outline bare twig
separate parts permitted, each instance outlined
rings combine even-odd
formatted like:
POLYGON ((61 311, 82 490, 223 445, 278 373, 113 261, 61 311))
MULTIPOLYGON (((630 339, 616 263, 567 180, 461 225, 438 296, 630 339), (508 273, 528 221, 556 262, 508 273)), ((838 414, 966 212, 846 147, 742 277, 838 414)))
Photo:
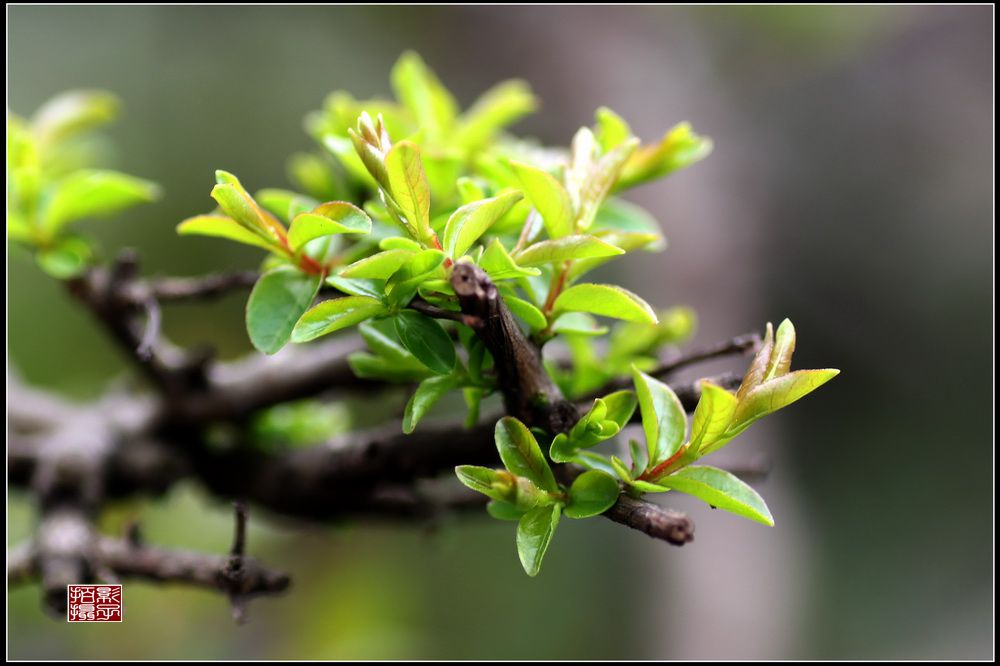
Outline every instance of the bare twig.
POLYGON ((144 280, 133 284, 129 292, 132 299, 138 302, 150 297, 162 302, 217 298, 238 290, 248 289, 254 285, 259 276, 257 271, 241 271, 186 278, 160 278, 144 280))

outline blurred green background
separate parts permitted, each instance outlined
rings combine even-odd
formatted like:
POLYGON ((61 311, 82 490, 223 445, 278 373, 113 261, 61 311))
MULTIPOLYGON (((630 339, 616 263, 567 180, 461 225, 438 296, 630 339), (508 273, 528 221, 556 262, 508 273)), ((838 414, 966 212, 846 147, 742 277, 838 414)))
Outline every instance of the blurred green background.
MULTIPOLYGON (((499 78, 525 77, 544 101, 542 110, 517 129, 560 145, 604 103, 621 113, 646 141, 681 119, 715 139, 716 151, 705 163, 629 195, 657 215, 672 245, 665 254, 644 256, 609 275, 661 306, 687 302, 700 313, 699 341, 706 343, 790 317, 799 329, 798 367, 840 367, 844 373, 825 389, 759 427, 733 454, 768 453, 774 472, 758 487, 778 520, 771 530, 678 498, 698 523, 697 541, 679 550, 601 520, 561 528, 538 579, 524 577, 516 560, 511 526, 469 516, 426 527, 303 526, 253 514, 250 551, 294 574, 291 593, 251 604, 251 625, 237 628, 219 594, 126 583, 127 619, 122 625, 71 626, 42 614, 36 587, 12 589, 7 603, 10 658, 164 659, 205 658, 989 658, 992 653, 992 7, 751 8, 587 7, 8 7, 8 105, 27 115, 48 97, 67 88, 104 87, 122 96, 126 114, 112 129, 115 167, 162 183, 165 200, 91 229, 106 249, 136 246, 149 273, 191 274, 255 265, 260 253, 220 241, 175 237, 175 223, 209 208, 214 168, 232 170, 252 189, 283 185, 286 156, 311 147, 300 120, 334 88, 361 96, 389 95, 388 70, 404 49, 417 49, 464 105, 499 78)), ((8 363, 27 381, 79 397, 92 396, 124 374, 119 356, 84 313, 16 247, 8 251, 8 363)), ((229 544, 231 522, 227 505, 188 485, 161 500, 114 507, 105 527, 138 517, 150 542, 222 552, 229 544)), ((181 343, 212 342, 227 358, 249 350, 242 322, 243 295, 214 306, 174 307, 165 312, 167 333, 181 343)), ((13 493, 8 510, 8 542, 30 534, 34 513, 23 497, 13 493)))

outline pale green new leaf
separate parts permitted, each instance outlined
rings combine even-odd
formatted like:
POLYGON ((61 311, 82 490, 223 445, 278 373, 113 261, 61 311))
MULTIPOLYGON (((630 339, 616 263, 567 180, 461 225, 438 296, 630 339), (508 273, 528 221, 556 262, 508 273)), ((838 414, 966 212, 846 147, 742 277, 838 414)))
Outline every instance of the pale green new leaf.
POLYGON ((217 185, 213 188, 211 195, 227 215, 250 230, 269 240, 280 243, 285 239, 286 231, 283 225, 272 215, 265 210, 253 199, 234 175, 222 170, 216 170, 217 185))
POLYGON ((546 230, 550 238, 555 239, 571 234, 573 229, 573 208, 569 193, 552 175, 527 164, 511 161, 511 164, 526 196, 541 216, 546 230))
POLYGON ((181 235, 198 235, 223 238, 269 250, 277 250, 278 246, 262 236, 252 232, 229 217, 217 215, 199 215, 185 220, 178 225, 177 233, 181 235))
POLYGON ((713 450, 712 445, 722 438, 733 419, 738 403, 736 396, 732 393, 707 380, 701 380, 701 396, 692 418, 691 435, 691 450, 696 454, 704 455, 713 450))
POLYGON ((594 236, 584 235, 569 235, 561 238, 543 241, 532 244, 517 254, 515 259, 519 266, 538 266, 561 261, 599 257, 609 257, 624 254, 624 250, 594 236))
POLYGON ((292 221, 288 234, 288 241, 293 251, 297 251, 310 241, 318 237, 340 234, 370 234, 372 222, 366 213, 352 204, 345 202, 328 202, 320 205, 310 212, 298 214, 292 221))
POLYGON ((432 233, 430 226, 430 190, 420 155, 420 150, 413 142, 403 141, 393 146, 386 156, 385 161, 391 196, 407 218, 421 242, 427 242, 432 233))
POLYGON ((516 541, 519 557, 525 572, 532 577, 538 574, 543 559, 559 521, 561 506, 556 505, 537 507, 529 511, 519 520, 516 541))
POLYGON ((415 252, 405 249, 390 249, 370 256, 353 263, 340 272, 340 277, 351 278, 361 278, 386 280, 396 272, 400 267, 414 256, 415 252))
POLYGON ((752 488, 730 473, 713 467, 693 465, 657 480, 657 485, 676 490, 696 497, 716 508, 725 510, 769 526, 775 525, 773 519, 764 501, 752 488))
POLYGON ((528 268, 520 267, 510 256, 499 239, 495 238, 486 248, 479 260, 479 265, 489 276, 493 281, 530 276, 536 276, 540 274, 540 270, 536 268, 528 268))
POLYGON ((81 219, 108 216, 135 205, 152 202, 159 197, 160 188, 152 182, 113 171, 88 169, 76 171, 57 183, 42 213, 42 226, 50 233, 56 233, 69 222, 81 219))
POLYGON ((540 330, 546 327, 548 322, 544 314, 537 307, 525 300, 511 296, 505 296, 504 300, 511 312, 522 320, 533 330, 540 330))
POLYGON ((632 373, 639 404, 648 452, 648 468, 654 467, 674 454, 683 444, 686 432, 686 414, 679 400, 670 387, 656 379, 640 371, 633 366, 632 373))
POLYGON ((602 284, 578 284, 562 292, 554 303, 554 311, 559 312, 571 311, 591 313, 635 322, 657 323, 656 314, 648 304, 638 296, 622 287, 602 284))
POLYGON ((413 52, 407 52, 402 55, 393 68, 391 74, 391 83, 396 96, 413 114, 419 127, 424 128, 436 139, 451 129, 459 108, 453 97, 419 55, 413 52))
POLYGON ((474 202, 458 208, 450 217, 444 230, 444 249, 453 260, 463 256, 473 244, 499 219, 508 212, 517 201, 521 200, 523 195, 519 192, 513 191, 495 197, 474 202))
POLYGON ((756 387, 741 400, 734 414, 734 422, 741 425, 741 428, 766 415, 784 407, 798 400, 835 377, 840 371, 836 369, 816 369, 814 370, 799 370, 768 381, 756 387))
POLYGON ((380 300, 362 296, 349 296, 321 302, 305 312, 296 324, 292 332, 291 341, 298 343, 305 342, 338 330, 358 324, 377 315, 384 313, 385 309, 380 300))
POLYGON ((474 150, 483 146, 499 131, 526 115, 536 110, 538 103, 528 84, 520 80, 509 80, 496 85, 485 93, 461 116, 454 141, 468 150, 474 150))

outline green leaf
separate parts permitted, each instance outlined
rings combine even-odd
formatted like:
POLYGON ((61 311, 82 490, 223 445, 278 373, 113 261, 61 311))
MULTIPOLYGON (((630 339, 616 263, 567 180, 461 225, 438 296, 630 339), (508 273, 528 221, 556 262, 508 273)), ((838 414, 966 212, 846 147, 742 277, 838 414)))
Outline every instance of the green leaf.
POLYGON ((558 316, 551 329, 554 333, 586 336, 591 337, 604 335, 609 329, 604 326, 600 326, 595 318, 583 312, 569 312, 558 316))
POLYGON ((246 310, 246 325, 251 341, 256 349, 267 354, 274 354, 287 343, 298 320, 309 307, 318 291, 320 283, 320 275, 307 275, 291 267, 279 267, 264 274, 259 278, 250 295, 246 310))
POLYGON ((580 191, 579 204, 576 222, 576 229, 583 231, 589 229, 595 218, 601 205, 619 179, 619 175, 625 162, 638 146, 638 139, 633 138, 626 141, 602 157, 590 170, 582 184, 580 191))
POLYGON ((510 521, 518 521, 525 513, 525 511, 506 501, 491 500, 487 505, 487 511, 491 517, 499 520, 510 521))
POLYGON ((248 229, 261 236, 278 244, 282 244, 285 238, 286 231, 283 225, 272 215, 266 211, 253 199, 234 175, 225 171, 217 170, 216 175, 217 184, 212 190, 211 195, 227 215, 248 229))
POLYGON ((463 398, 466 404, 467 410, 466 417, 463 423, 464 428, 473 428, 479 421, 481 402, 484 395, 484 390, 477 387, 467 387, 463 389, 463 398))
POLYGON ((453 342, 448 334, 437 321, 413 310, 401 310, 395 318, 395 330, 402 344, 421 362, 434 372, 443 375, 450 373, 455 366, 456 356, 453 342))
POLYGON ((568 192, 554 177, 544 171, 523 163, 511 161, 512 166, 525 194, 541 216, 549 237, 555 239, 571 234, 573 229, 573 212, 572 203, 568 192))
POLYGON ((635 440, 629 440, 629 448, 631 456, 633 476, 641 475, 649 466, 649 454, 648 449, 635 440))
POLYGON ((77 170, 57 183, 42 216, 42 227, 51 233, 55 233, 68 223, 79 219, 108 216, 135 205, 152 202, 158 198, 160 193, 159 185, 112 170, 77 170))
POLYGON ((533 330, 539 330, 545 328, 548 322, 544 314, 536 307, 527 301, 511 296, 505 296, 504 300, 511 312, 522 320, 533 330))
POLYGON ((444 232, 444 249, 453 260, 465 254, 468 250, 493 224, 510 210, 513 205, 524 197, 520 192, 512 191, 500 195, 496 197, 474 202, 458 208, 449 218, 444 232))
POLYGON ((88 243, 81 238, 75 236, 63 237, 53 246, 39 251, 36 255, 36 260, 39 266, 48 274, 57 279, 67 279, 78 276, 90 263, 92 256, 92 250, 88 243))
POLYGON ((555 492, 559 490, 552 472, 535 438, 524 424, 512 417, 503 417, 498 422, 495 429, 495 438, 500 457, 508 471, 518 476, 526 478, 544 491, 555 492))
POLYGON ((550 445, 549 453, 549 457, 553 462, 562 463, 572 462, 578 453, 578 447, 573 444, 568 436, 564 433, 558 433, 550 445))
POLYGON ((411 142, 403 141, 392 147, 386 156, 385 161, 392 198, 400 208, 412 226, 418 240, 427 244, 432 234, 429 218, 430 206, 430 192, 425 171, 421 161, 419 148, 411 142))
POLYGON ((397 99, 405 105, 415 117, 419 127, 424 128, 434 139, 443 136, 453 125, 458 109, 457 103, 433 72, 415 52, 407 52, 402 55, 393 68, 391 74, 391 83, 397 99))
POLYGON ((683 444, 686 432, 686 414, 678 398, 669 386, 640 371, 633 366, 632 373, 640 408, 649 457, 649 468, 654 467, 674 454, 683 444))
POLYGON ((610 508, 616 501, 620 492, 619 484, 612 476, 600 471, 591 470, 583 473, 574 480, 569 490, 570 499, 564 510, 565 515, 571 518, 581 519, 601 514, 610 508))
POLYGON ((385 312, 385 308, 379 300, 363 296, 348 296, 324 301, 305 312, 296 324, 292 332, 291 340, 297 343, 306 342, 335 331, 355 325, 385 312))
POLYGON ((461 483, 467 487, 500 502, 507 503, 515 492, 515 483, 513 478, 508 472, 479 466, 463 465, 455 468, 456 474, 461 483))
POLYGON ((432 279, 444 277, 444 269, 440 267, 447 257, 442 251, 434 249, 427 249, 415 254, 406 261, 388 280, 386 286, 386 292, 390 303, 398 307, 404 306, 410 302, 420 286, 432 279))
POLYGON ((774 344, 773 326, 769 321, 766 326, 765 335, 760 348, 748 368, 737 392, 737 397, 742 403, 749 392, 761 384, 769 366, 774 344))
POLYGON ((487 272, 492 281, 530 276, 540 275, 541 271, 536 268, 522 268, 511 258, 499 239, 495 238, 488 246, 478 261, 480 268, 487 272))
POLYGON ((538 103, 528 84, 519 80, 509 80, 496 85, 483 94, 462 116, 456 133, 455 142, 469 150, 480 148, 491 140, 497 132, 522 117, 536 110, 538 103))
POLYGON ((117 117, 120 105, 118 98, 109 92, 98 90, 71 90, 52 98, 43 104, 34 115, 31 122, 33 131, 43 143, 55 143, 80 132, 112 121, 117 117))
POLYGON ((601 399, 606 408, 606 413, 603 419, 615 422, 620 428, 624 428, 628 423, 633 415, 638 404, 637 396, 633 391, 627 390, 622 390, 606 395, 601 399))
POLYGON ((363 352, 356 352, 348 356, 348 364, 355 375, 360 378, 377 379, 393 382, 410 383, 418 382, 426 378, 430 371, 424 366, 411 357, 409 362, 401 363, 382 356, 377 356, 363 352))
POLYGON ((629 291, 617 286, 600 284, 580 284, 571 287, 560 294, 554 303, 554 310, 561 313, 567 311, 586 312, 635 322, 657 323, 657 318, 653 310, 643 299, 629 291))
POLYGON ((408 250, 414 252, 419 252, 424 249, 419 243, 409 238, 398 236, 386 237, 379 242, 379 249, 384 250, 395 250, 399 249, 408 250))
POLYGON ((312 212, 298 214, 292 221, 288 234, 288 241, 293 251, 297 251, 308 242, 319 237, 337 234, 366 234, 371 232, 371 221, 365 212, 348 202, 328 202, 316 207, 312 212))
POLYGON ((560 505, 537 507, 529 511, 519 520, 516 540, 519 557, 525 571, 528 575, 533 577, 538 574, 542 562, 560 518, 560 505))
POLYGON ((351 278, 361 278, 385 280, 391 276, 416 253, 406 249, 390 249, 370 256, 353 263, 340 272, 340 277, 351 278))
POLYGON ((631 128, 625 120, 608 107, 599 107, 595 113, 596 125, 595 137, 604 153, 612 150, 627 140, 632 136, 631 128))
POLYGON ((695 134, 688 123, 680 123, 666 133, 658 144, 643 146, 633 153, 622 169, 617 185, 618 191, 664 176, 693 164, 708 156, 712 150, 712 140, 695 134))
POLYGON ((303 195, 293 191, 275 188, 265 188, 256 192, 254 197, 260 206, 280 219, 287 221, 302 213, 308 212, 318 206, 319 202, 311 197, 303 195))
POLYGON ((740 402, 732 419, 744 427, 755 420, 784 407, 798 400, 829 381, 841 371, 835 369, 818 369, 814 370, 799 370, 765 382, 748 393, 740 402))
POLYGON ((738 404, 737 396, 707 380, 701 380, 701 396, 693 416, 691 431, 691 451, 697 455, 704 455, 714 450, 713 445, 722 438, 733 418, 738 404))
POLYGON ((773 519, 763 499, 749 486, 730 473, 723 470, 707 466, 690 466, 657 480, 656 484, 694 496, 706 502, 713 507, 725 510, 769 526, 775 525, 773 519))
POLYGON ((766 382, 771 379, 785 375, 789 372, 792 358, 795 349, 796 339, 796 333, 792 322, 786 318, 781 323, 776 332, 773 348, 762 380, 766 382))
POLYGON ((347 278, 335 275, 326 278, 326 284, 336 289, 349 295, 364 296, 381 300, 383 296, 385 284, 384 281, 380 280, 357 278, 347 278))
POLYGON ((629 469, 622 460, 616 456, 612 455, 610 460, 612 468, 622 481, 632 484, 633 480, 632 474, 629 469))
POLYGON ((458 387, 459 382, 453 375, 440 375, 426 379, 419 384, 416 390, 407 403, 404 414, 402 428, 404 433, 409 434, 413 432, 416 426, 433 405, 445 394, 458 387))
POLYGON ((278 250, 280 246, 265 238, 247 229, 229 217, 214 215, 199 215, 185 220, 178 225, 177 233, 181 235, 198 235, 223 238, 269 250, 278 250))
POLYGON ((582 235, 573 235, 551 240, 547 240, 532 244, 517 254, 515 259, 520 266, 538 266, 561 261, 599 257, 609 257, 624 254, 625 251, 594 236, 582 235))

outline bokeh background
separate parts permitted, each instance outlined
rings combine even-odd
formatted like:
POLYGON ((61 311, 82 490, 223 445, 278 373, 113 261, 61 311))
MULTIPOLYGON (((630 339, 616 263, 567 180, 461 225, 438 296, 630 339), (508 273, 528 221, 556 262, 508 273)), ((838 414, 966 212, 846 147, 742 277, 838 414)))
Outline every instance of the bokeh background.
MULTIPOLYGON (((8 6, 8 107, 24 115, 64 88, 103 87, 122 96, 127 112, 110 131, 119 148, 113 166, 161 182, 168 196, 160 203, 90 229, 106 248, 136 246, 149 273, 189 274, 254 266, 260 254, 220 241, 175 237, 176 222, 209 208, 213 169, 226 167, 252 188, 284 185, 286 156, 311 147, 300 120, 336 88, 362 96, 389 95, 388 69, 403 50, 416 48, 465 105, 497 79, 528 79, 545 106, 517 130, 560 145, 603 104, 614 107, 648 141, 681 119, 715 139, 716 151, 705 163, 629 194, 659 218, 672 248, 622 265, 609 274, 659 306, 690 303, 701 315, 697 341, 712 342, 790 316, 799 329, 798 367, 840 367, 843 375, 814 395, 756 428, 733 454, 769 456, 773 472, 758 486, 778 520, 772 530, 679 498, 672 505, 690 512, 698 524, 697 541, 679 550, 601 520, 564 524, 538 579, 527 579, 516 562, 512 526, 469 517, 426 527, 306 527, 254 514, 251 552, 293 572, 291 593, 251 605, 251 625, 237 628, 219 594, 135 583, 127 585, 128 619, 121 625, 71 626, 43 615, 33 586, 9 592, 8 655, 15 658, 987 658, 992 655, 993 535, 992 484, 992 7, 629 7, 54 7, 8 6)), ((91 396, 123 376, 121 358, 82 311, 18 249, 8 250, 8 364, 26 380, 77 397, 91 396)), ((186 485, 160 501, 114 507, 105 523, 139 518, 151 542, 217 551, 227 548, 231 526, 228 507, 186 485)), ((242 324, 243 295, 214 306, 172 307, 167 313, 167 332, 180 342, 212 342, 228 357, 249 350, 242 324)), ((34 518, 29 503, 9 495, 8 542, 27 536, 34 518)))

